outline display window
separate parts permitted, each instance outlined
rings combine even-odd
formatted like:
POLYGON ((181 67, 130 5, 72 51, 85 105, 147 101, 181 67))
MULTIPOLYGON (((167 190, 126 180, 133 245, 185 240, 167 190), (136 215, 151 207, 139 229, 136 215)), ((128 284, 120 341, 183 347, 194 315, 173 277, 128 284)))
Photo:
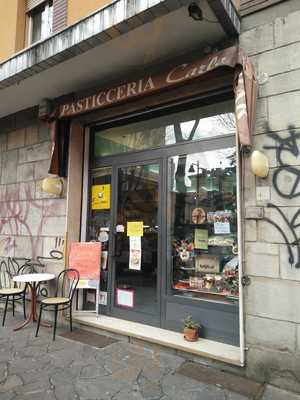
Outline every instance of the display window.
POLYGON ((237 207, 236 184, 236 157, 235 148, 230 147, 210 151, 187 154, 183 154, 169 158, 168 163, 169 180, 168 195, 168 236, 172 275, 171 280, 171 285, 174 294, 195 298, 212 298, 218 299, 227 298, 234 299, 238 297, 238 265, 237 242, 237 207))
POLYGON ((203 335, 235 344, 238 340, 239 258, 238 252, 237 175, 236 128, 233 110, 233 100, 229 100, 207 105, 192 104, 188 106, 168 109, 162 116, 162 111, 127 118, 119 121, 113 120, 94 127, 91 132, 89 192, 89 200, 86 241, 94 240, 102 243, 102 253, 99 303, 101 311, 113 316, 179 331, 182 329, 182 319, 189 313, 206 324, 203 335), (227 323, 225 332, 222 314, 227 323), (220 326, 214 323, 216 317, 220 326))

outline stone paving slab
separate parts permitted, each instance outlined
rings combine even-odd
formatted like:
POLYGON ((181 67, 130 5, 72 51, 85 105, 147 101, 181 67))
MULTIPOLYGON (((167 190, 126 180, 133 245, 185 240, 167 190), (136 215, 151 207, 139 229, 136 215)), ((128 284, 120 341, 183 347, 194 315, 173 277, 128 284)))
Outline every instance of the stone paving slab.
POLYGON ((187 361, 176 371, 179 373, 187 377, 189 377, 203 383, 212 384, 245 396, 247 398, 260 399, 262 394, 264 390, 264 385, 243 377, 231 374, 231 373, 222 371, 215 368, 210 368, 191 361, 187 361))
MULTIPOLYGON (((0 329, 0 400, 7 400, 246 400, 251 398, 212 384, 202 382, 176 372, 186 361, 183 357, 156 349, 151 349, 127 343, 123 341, 112 343, 103 348, 96 348, 89 345, 63 338, 58 335, 56 341, 52 341, 51 329, 41 328, 39 338, 34 337, 34 326, 30 325, 26 328, 17 332, 13 332, 13 328, 21 321, 20 315, 13 319, 10 314, 7 319, 7 326, 0 329)), ((300 400, 300 397, 289 397, 276 389, 268 387, 262 400, 300 400)))
POLYGON ((262 400, 300 400, 300 395, 295 393, 290 392, 271 386, 267 385, 264 394, 262 398, 262 400))

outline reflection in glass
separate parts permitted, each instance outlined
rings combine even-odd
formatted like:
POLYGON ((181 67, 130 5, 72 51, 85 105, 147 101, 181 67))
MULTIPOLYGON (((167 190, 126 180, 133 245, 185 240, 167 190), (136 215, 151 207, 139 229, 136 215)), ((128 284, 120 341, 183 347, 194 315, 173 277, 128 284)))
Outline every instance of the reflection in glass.
POLYGON ((148 120, 99 131, 95 133, 94 156, 96 160, 101 157, 110 155, 166 146, 183 142, 194 141, 207 138, 219 136, 231 135, 235 134, 235 119, 232 113, 233 105, 231 101, 198 108, 148 120))
POLYGON ((100 241, 102 250, 101 255, 101 267, 100 290, 106 292, 107 291, 108 277, 108 269, 109 261, 108 257, 109 245, 109 240, 111 213, 111 185, 112 167, 104 167, 106 168, 101 168, 95 171, 92 176, 92 181, 90 197, 90 217, 88 220, 87 241, 100 241))
POLYGON ((157 275, 158 259, 157 261, 158 231, 159 177, 159 165, 155 164, 149 165, 141 165, 119 168, 118 173, 118 200, 117 225, 121 231, 116 233, 115 257, 116 261, 116 278, 115 287, 121 289, 127 289, 134 292, 134 311, 140 311, 152 314, 157 312, 157 275), (131 234, 127 229, 129 222, 137 222, 142 225, 142 237, 138 236, 135 241, 140 247, 140 251, 131 252, 130 243, 133 245, 128 235, 131 234))
POLYGON ((175 294, 193 297, 223 299, 234 298, 238 296, 238 266, 237 243, 237 214, 236 191, 236 156, 234 148, 225 148, 217 150, 190 154, 184 154, 169 158, 168 210, 168 237, 171 265, 173 273, 171 286, 175 294))

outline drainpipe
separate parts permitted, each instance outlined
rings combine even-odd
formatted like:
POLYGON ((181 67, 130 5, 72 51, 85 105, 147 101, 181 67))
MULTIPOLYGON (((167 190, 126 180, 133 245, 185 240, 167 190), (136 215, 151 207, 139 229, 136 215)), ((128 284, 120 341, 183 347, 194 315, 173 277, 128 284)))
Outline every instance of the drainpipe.
POLYGON ((238 246, 239 268, 239 326, 240 348, 240 363, 242 367, 245 365, 245 343, 244 320, 244 301, 242 279, 243 275, 244 257, 244 251, 243 239, 244 241, 242 226, 243 215, 242 214, 243 184, 242 176, 244 171, 241 169, 245 166, 241 158, 239 148, 238 135, 236 135, 237 166, 237 207, 238 229, 238 246))

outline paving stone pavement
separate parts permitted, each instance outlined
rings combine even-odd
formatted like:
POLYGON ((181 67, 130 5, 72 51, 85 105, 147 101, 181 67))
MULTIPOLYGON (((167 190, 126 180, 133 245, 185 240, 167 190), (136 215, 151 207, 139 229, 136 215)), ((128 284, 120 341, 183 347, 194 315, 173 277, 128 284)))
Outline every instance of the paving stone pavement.
MULTIPOLYGON (((55 342, 52 341, 51 332, 46 328, 41 328, 40 337, 34 338, 34 325, 13 333, 13 328, 21 321, 20 316, 13 318, 9 315, 5 328, 0 327, 0 400, 130 400, 247 400, 247 398, 237 394, 229 392, 220 387, 205 384, 176 373, 176 371, 185 360, 178 356, 163 351, 147 349, 136 345, 132 345, 122 341, 114 343, 102 349, 68 340, 58 336, 55 342)), ((274 399, 270 390, 264 400, 274 399)), ((289 400, 300 400, 289 396, 289 400)))

